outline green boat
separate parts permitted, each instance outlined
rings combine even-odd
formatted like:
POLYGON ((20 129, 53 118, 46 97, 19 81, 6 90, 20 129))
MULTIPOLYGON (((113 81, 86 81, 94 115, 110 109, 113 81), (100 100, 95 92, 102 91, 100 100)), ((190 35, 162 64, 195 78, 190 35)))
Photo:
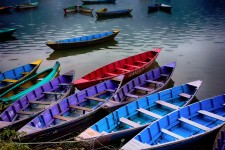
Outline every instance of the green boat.
POLYGON ((7 104, 9 104, 17 100, 31 91, 35 89, 48 82, 58 75, 58 74, 60 70, 60 63, 58 62, 56 62, 54 66, 32 76, 23 81, 9 89, 5 92, 0 95, 0 103, 7 104))
POLYGON ((0 30, 0 39, 3 38, 7 37, 12 36, 12 34, 18 29, 14 28, 3 28, 1 29, 0 30))

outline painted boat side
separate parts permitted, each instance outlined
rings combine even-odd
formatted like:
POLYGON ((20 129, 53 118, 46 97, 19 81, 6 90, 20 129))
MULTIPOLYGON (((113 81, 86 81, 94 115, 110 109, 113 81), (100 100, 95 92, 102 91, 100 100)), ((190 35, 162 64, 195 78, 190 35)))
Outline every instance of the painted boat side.
POLYGON ((8 104, 13 102, 17 100, 31 91, 44 84, 48 82, 57 76, 60 70, 60 63, 58 62, 56 62, 54 66, 51 68, 45 70, 30 77, 17 84, 0 95, 0 102, 8 104), (17 89, 22 88, 25 87, 27 88, 21 92, 18 93, 13 95, 14 91, 15 90, 19 90, 17 89), (43 78, 42 80, 35 84, 33 84, 32 80, 38 80, 35 78, 43 78))
POLYGON ((68 7, 63 9, 65 14, 67 13, 78 12, 78 6, 70 6, 72 7, 68 7))
POLYGON ((88 13, 92 13, 93 9, 85 7, 79 6, 79 12, 88 13))
MULTIPOLYGON (((46 45, 55 50, 59 50, 74 49, 80 47, 84 47, 93 45, 98 44, 105 42, 109 40, 113 40, 115 37, 119 32, 119 30, 114 30, 112 34, 108 35, 104 35, 103 37, 99 34, 100 36, 97 38, 93 38, 89 40, 82 41, 81 39, 83 38, 89 38, 89 36, 91 36, 92 35, 87 36, 80 37, 80 38, 80 40, 77 42, 66 42, 68 43, 60 42, 59 44, 59 41, 55 42, 50 42, 46 43, 46 45)), ((69 39, 67 40, 72 40, 74 39, 75 41, 76 38, 71 38, 73 39, 69 39)), ((79 38, 78 36, 77 39, 78 38, 79 38)), ((92 37, 93 35, 94 36, 93 34, 92 37)))
POLYGON ((122 149, 129 149, 133 142, 138 141, 141 143, 139 148, 144 148, 143 146, 144 144, 146 149, 169 149, 180 148, 188 146, 188 144, 192 142, 196 142, 207 136, 208 137, 216 132, 221 128, 224 123, 224 121, 217 119, 212 116, 206 116, 199 113, 199 110, 204 110, 218 115, 224 117, 225 115, 224 105, 225 101, 225 95, 220 95, 215 97, 204 100, 190 105, 182 108, 172 113, 167 115, 161 119, 155 122, 147 127, 133 138, 133 139, 122 147, 122 149), (171 138, 172 136, 162 133, 162 129, 171 130, 171 132, 183 137, 182 139, 171 138), (186 118, 187 122, 181 121, 181 118, 186 118), (202 125, 209 128, 206 130, 201 127, 202 125), (195 124, 190 123, 194 122, 195 124), (196 124, 200 124, 200 126, 196 124), (164 142, 160 142, 164 140, 164 142))
POLYGON ((0 131, 7 127, 11 129, 17 130, 23 126, 37 115, 43 111, 48 108, 53 104, 63 99, 74 92, 74 88, 71 83, 74 80, 75 76, 74 71, 70 71, 50 81, 30 92, 15 102, 4 111, 0 114, 0 118, 1 122, 0 127, 0 131), (52 95, 52 98, 50 98, 42 93, 42 92, 59 91, 59 88, 63 95, 61 95, 56 97, 52 95), (43 102, 51 100, 52 103, 43 107, 40 107, 34 104, 28 102, 31 101, 39 101, 43 102), (18 112, 20 111, 31 112, 34 114, 27 116, 28 115, 22 116, 24 115, 18 112))
MULTIPOLYGON (((61 101, 45 111, 35 118, 30 122, 18 131, 20 132, 23 131, 27 131, 28 126, 37 129, 30 132, 25 136, 19 138, 23 141, 46 141, 46 136, 50 142, 55 140, 62 139, 71 135, 72 134, 78 134, 81 130, 86 128, 107 114, 106 113, 103 109, 101 109, 102 102, 97 104, 97 105, 92 108, 92 111, 88 112, 85 111, 85 114, 82 115, 77 117, 72 118, 71 120, 63 123, 54 125, 46 128, 41 129, 41 123, 38 123, 37 121, 40 116, 44 117, 45 119, 48 118, 50 113, 54 116, 55 116, 61 113, 60 112, 56 113, 56 108, 61 108, 62 111, 67 109, 72 105, 83 107, 84 106, 80 106, 81 102, 85 102, 87 101, 87 97, 94 96, 92 95, 100 94, 104 92, 109 89, 113 90, 117 90, 121 85, 122 81, 114 81, 114 79, 112 80, 108 80, 97 85, 88 88, 70 96, 61 101), (34 126, 34 122, 37 122, 35 124, 37 127, 34 126), (69 104, 66 107, 65 104, 69 104)), ((123 78, 122 75, 121 78, 123 78)))
POLYGON ((12 79, 16 79, 17 81, 18 82, 14 82, 9 84, 5 86, 1 86, 0 88, 0 92, 4 92, 10 88, 14 86, 22 81, 35 74, 40 65, 42 61, 41 59, 39 60, 35 60, 37 61, 32 62, 29 64, 22 66, 16 68, 5 72, 4 73, 0 73, 0 82, 3 82, 1 81, 7 78, 12 79), (26 72, 26 74, 24 75, 21 74, 23 73, 26 72))
POLYGON ((125 77, 124 78, 125 81, 127 81, 147 71, 151 66, 157 57, 161 50, 160 48, 154 50, 145 52, 119 60, 104 66, 98 69, 91 72, 77 80, 73 82, 74 86, 80 90, 88 87, 106 80, 117 76, 122 73, 125 77), (138 66, 136 67, 128 67, 124 66, 127 64, 132 64, 138 66), (126 69, 131 69, 128 71, 124 71, 116 70, 117 68, 121 68, 125 70, 126 69))
MULTIPOLYGON (((137 115, 138 113, 137 109, 142 108, 147 108, 153 111, 153 108, 157 106, 156 102, 159 99, 167 101, 170 100, 171 102, 171 93, 173 94, 172 98, 176 98, 179 94, 184 92, 188 92, 192 96, 188 99, 185 99, 184 103, 180 103, 179 105, 184 106, 191 102, 198 89, 201 84, 201 81, 195 81, 162 91, 142 98, 136 101, 130 103, 125 106, 122 107, 111 113, 93 125, 76 137, 77 142, 78 141, 87 141, 86 144, 90 143, 91 144, 97 147, 98 147, 100 143, 104 145, 109 145, 113 143, 115 143, 123 139, 127 140, 131 138, 133 138, 128 134, 131 133, 132 135, 136 134, 145 127, 147 126, 157 119, 151 119, 149 117, 149 122, 148 122, 142 126, 135 128, 122 128, 124 129, 117 131, 113 130, 118 128, 121 124, 119 120, 123 117, 125 118, 129 118, 129 120, 135 120, 134 115, 137 115), (98 131, 101 135, 96 138, 96 137, 91 135, 91 136, 85 138, 88 132, 90 128, 96 131, 98 131), (194 82, 195 86, 192 86, 194 82)), ((167 108, 168 112, 164 113, 163 115, 165 115, 173 111, 167 108)), ((137 118, 136 121, 137 123, 137 118)))
POLYGON ((175 69, 176 63, 174 62, 167 64, 164 66, 155 69, 145 73, 133 79, 121 87, 120 90, 118 90, 106 104, 104 104, 103 108, 110 112, 114 111, 114 110, 131 102, 140 98, 151 94, 162 90, 166 88, 169 83, 175 69), (153 85, 154 90, 153 88, 151 92, 149 92, 147 91, 143 93, 144 92, 140 93, 139 91, 141 90, 134 88, 137 86, 143 87, 149 84, 146 80, 156 81, 161 79, 163 79, 159 82, 164 84, 160 85, 155 84, 155 88, 153 85), (134 97, 132 98, 125 95, 128 94, 137 95, 136 93, 138 93, 138 96, 139 97, 134 97))
POLYGON ((38 6, 38 2, 33 2, 35 3, 27 3, 19 5, 17 5, 14 7, 16 10, 20 10, 31 9, 39 7, 38 6))

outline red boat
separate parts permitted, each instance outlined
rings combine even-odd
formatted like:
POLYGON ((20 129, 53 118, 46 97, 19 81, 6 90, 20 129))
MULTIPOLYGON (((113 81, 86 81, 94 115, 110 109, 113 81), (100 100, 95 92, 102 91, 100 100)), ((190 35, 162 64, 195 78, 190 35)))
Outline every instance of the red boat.
POLYGON ((73 83, 77 89, 81 90, 99 83, 106 80, 110 79, 119 75, 122 74, 124 75, 124 80, 126 81, 143 73, 147 71, 153 63, 162 49, 158 48, 157 49, 149 51, 133 56, 117 61, 114 62, 100 68, 88 74, 73 82, 73 83))

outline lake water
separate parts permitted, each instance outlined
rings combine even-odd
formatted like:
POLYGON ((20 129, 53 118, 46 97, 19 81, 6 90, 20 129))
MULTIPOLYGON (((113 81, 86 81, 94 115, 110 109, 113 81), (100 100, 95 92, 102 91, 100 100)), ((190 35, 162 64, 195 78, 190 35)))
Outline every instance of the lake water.
MULTIPOLYGON (((162 48, 162 53, 157 57, 156 61, 160 66, 173 61, 177 62, 177 67, 172 78, 176 85, 196 80, 203 80, 203 83, 197 94, 197 99, 203 99, 225 93, 225 32, 225 0, 192 0, 159 0, 159 2, 171 5, 173 7, 171 13, 167 13, 159 11, 154 13, 148 13, 148 4, 156 2, 153 0, 117 0, 115 4, 87 5, 94 10, 93 15, 86 15, 77 13, 64 16, 63 8, 76 4, 81 4, 80 0, 39 0, 39 7, 36 9, 18 12, 14 11, 10 14, 0 15, 0 27, 15 27, 19 29, 14 33, 15 40, 0 42, 0 71, 2 72, 33 61, 37 59, 43 59, 43 62, 39 69, 39 71, 52 66, 58 60, 61 64, 61 74, 73 69, 75 70, 77 79, 95 69, 112 62, 126 57, 150 50, 158 47, 162 48), (120 29, 121 31, 117 36, 114 41, 97 46, 82 48, 71 50, 55 51, 45 45, 46 41, 63 39, 83 35, 93 34, 111 30, 114 29, 120 29), (106 8, 110 10, 124 9, 129 8, 133 9, 132 16, 120 18, 116 18, 104 20, 97 20, 94 12, 102 8, 106 8)), ((24 1, 20 0, 16 1, 0 0, 0 6, 9 5, 15 5, 24 1)))

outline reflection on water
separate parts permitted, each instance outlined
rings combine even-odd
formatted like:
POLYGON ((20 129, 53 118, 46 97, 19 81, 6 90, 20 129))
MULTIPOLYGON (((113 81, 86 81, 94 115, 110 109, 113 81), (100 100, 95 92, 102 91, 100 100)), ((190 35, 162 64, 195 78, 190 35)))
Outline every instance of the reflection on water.
POLYGON ((78 48, 69 50, 54 50, 53 53, 50 54, 48 58, 45 59, 49 60, 56 60, 62 57, 72 56, 74 55, 83 54, 93 51, 97 50, 112 49, 112 47, 117 47, 117 44, 118 42, 114 40, 110 41, 106 42, 108 43, 103 43, 98 45, 94 45, 89 47, 82 48, 78 48))

